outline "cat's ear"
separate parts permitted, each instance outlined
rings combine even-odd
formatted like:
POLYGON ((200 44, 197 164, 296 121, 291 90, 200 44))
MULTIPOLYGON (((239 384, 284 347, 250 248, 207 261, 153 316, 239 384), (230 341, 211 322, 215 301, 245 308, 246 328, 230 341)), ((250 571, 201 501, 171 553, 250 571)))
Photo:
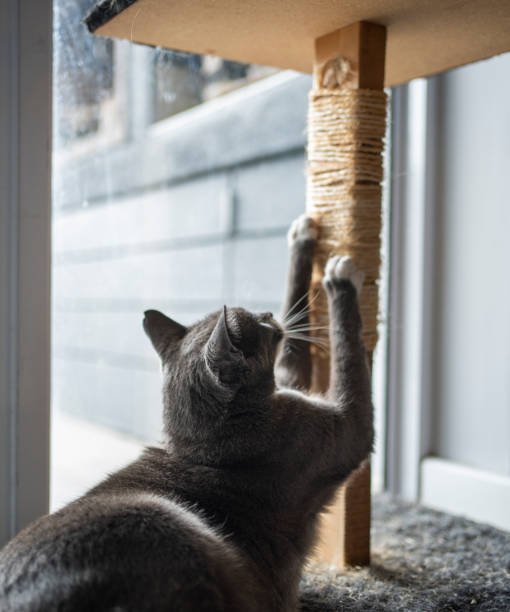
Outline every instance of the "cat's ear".
POLYGON ((144 312, 143 326, 144 330, 151 341, 158 354, 161 358, 165 350, 171 343, 183 338, 186 333, 187 329, 183 326, 156 310, 148 310, 144 312))
POLYGON ((241 384, 247 369, 246 359, 241 351, 235 347, 232 341, 228 326, 228 315, 227 308, 225 305, 218 318, 216 325, 205 347, 205 360, 208 368, 213 376, 222 386, 233 387, 237 387, 241 384))

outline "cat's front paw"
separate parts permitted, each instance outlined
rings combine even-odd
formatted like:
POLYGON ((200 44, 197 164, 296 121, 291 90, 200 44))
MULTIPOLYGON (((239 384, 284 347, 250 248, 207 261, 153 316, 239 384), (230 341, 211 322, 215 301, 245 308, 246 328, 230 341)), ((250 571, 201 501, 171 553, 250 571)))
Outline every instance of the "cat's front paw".
POLYGON ((332 256, 327 262, 323 279, 323 285, 326 290, 330 290, 338 281, 346 280, 350 281, 354 286, 359 297, 365 277, 365 273, 359 270, 353 260, 348 256, 341 257, 339 256, 332 256))
POLYGON ((299 242, 315 242, 318 236, 318 227, 314 219, 303 214, 293 221, 287 234, 288 245, 290 247, 299 242))

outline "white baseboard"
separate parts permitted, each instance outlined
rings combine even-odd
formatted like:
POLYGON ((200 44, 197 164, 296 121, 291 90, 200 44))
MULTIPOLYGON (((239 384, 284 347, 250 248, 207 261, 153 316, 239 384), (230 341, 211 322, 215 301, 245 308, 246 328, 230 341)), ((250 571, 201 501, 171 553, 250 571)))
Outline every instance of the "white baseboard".
POLYGON ((420 500, 424 505, 486 523, 505 530, 510 531, 510 477, 498 475, 439 458, 429 457, 421 461, 421 491, 420 500))

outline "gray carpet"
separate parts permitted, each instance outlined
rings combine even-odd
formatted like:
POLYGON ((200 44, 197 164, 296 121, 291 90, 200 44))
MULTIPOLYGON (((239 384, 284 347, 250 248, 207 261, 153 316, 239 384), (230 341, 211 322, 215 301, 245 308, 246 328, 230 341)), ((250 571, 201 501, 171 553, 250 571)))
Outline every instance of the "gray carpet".
POLYGON ((306 573, 301 585, 302 612, 365 611, 405 612, 496 611, 510 612, 510 534, 491 527, 414 505, 402 503, 384 494, 373 499, 372 563, 370 568, 351 570, 343 574, 327 575, 314 571, 306 573))

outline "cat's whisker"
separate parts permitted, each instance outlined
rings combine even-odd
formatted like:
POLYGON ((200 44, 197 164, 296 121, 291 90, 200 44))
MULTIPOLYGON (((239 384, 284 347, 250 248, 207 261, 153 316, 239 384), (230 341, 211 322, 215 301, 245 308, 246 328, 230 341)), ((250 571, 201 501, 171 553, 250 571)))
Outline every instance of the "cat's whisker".
POLYGON ((299 332, 293 332, 291 335, 296 337, 300 339, 303 339, 308 340, 312 342, 323 343, 327 344, 327 340, 325 338, 321 338, 316 336, 313 336, 299 332))
POLYGON ((286 328, 288 332, 300 331, 304 332, 308 331, 329 330, 329 326, 317 326, 302 324, 304 325, 298 325, 286 328))
POLYGON ((296 301, 287 312, 284 317, 284 322, 288 318, 301 302, 308 297, 309 293, 309 291, 308 291, 297 300, 296 301))
POLYGON ((290 320, 285 323, 284 326, 287 329, 293 329, 294 327, 303 325, 306 326, 311 324, 306 320, 309 311, 305 310, 294 317, 290 320))
POLYGON ((313 344, 326 351, 330 350, 329 349, 329 343, 324 339, 306 335, 301 333, 290 333, 285 335, 287 338, 306 342, 313 344))
POLYGON ((288 326, 289 326, 303 319, 309 311, 310 307, 309 303, 306 303, 300 310, 284 320, 284 324, 288 326))
MULTIPOLYGON (((318 349, 327 353, 329 352, 329 347, 326 346, 321 344, 312 343, 310 344, 314 344, 318 349)), ((305 342, 307 341, 305 340, 304 340, 305 342)))
POLYGON ((301 336, 305 335, 318 341, 328 342, 329 334, 322 332, 317 332, 307 333, 307 330, 293 330, 287 333, 287 337, 290 337, 290 335, 296 335, 301 336))
MULTIPOLYGON (((291 327, 294 323, 299 322, 299 320, 304 318, 310 309, 311 306, 319 296, 318 290, 315 294, 300 310, 289 317, 286 316, 284 319, 284 327, 291 327)), ((304 295, 308 295, 309 291, 308 293, 304 295)))
POLYGON ((310 306, 308 301, 301 307, 299 311, 293 312, 302 301, 309 297, 311 291, 308 291, 298 299, 290 310, 286 314, 283 321, 288 321, 298 316, 310 306))

